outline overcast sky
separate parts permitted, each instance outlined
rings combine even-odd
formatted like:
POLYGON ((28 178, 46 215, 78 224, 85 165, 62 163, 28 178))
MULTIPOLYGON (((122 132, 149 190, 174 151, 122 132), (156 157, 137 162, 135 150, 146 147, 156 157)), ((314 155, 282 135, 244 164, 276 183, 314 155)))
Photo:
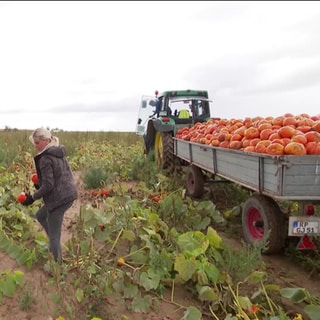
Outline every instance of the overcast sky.
POLYGON ((135 131, 141 95, 153 95, 155 90, 206 89, 212 101, 212 116, 226 118, 240 118, 255 116, 277 116, 286 113, 315 115, 320 113, 320 1, 314 1, 184 1, 127 1, 29 1, 0 1, 0 128, 33 129, 40 126, 75 131, 135 131))

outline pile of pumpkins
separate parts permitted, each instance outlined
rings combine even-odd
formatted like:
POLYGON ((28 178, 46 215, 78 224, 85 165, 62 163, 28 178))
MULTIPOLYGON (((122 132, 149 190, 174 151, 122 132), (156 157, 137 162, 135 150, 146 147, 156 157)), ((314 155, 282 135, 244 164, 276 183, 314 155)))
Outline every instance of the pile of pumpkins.
POLYGON ((283 114, 285 115, 274 117, 259 117, 240 119, 227 119, 211 118, 207 122, 197 123, 190 127, 185 127, 177 131, 176 138, 197 143, 209 145, 216 147, 228 148, 250 152, 263 153, 273 155, 295 155, 320 154, 320 115, 312 116, 305 114, 294 115, 290 113, 283 114))

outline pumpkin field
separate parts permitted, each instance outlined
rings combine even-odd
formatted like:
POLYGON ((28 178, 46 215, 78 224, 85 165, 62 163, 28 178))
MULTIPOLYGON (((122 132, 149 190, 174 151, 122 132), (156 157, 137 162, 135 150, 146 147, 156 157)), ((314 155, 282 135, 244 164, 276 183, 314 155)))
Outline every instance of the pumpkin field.
MULTIPOLYGON (((0 285, 0 319, 17 320, 136 320, 140 319, 157 320, 320 320, 320 258, 318 250, 298 251, 290 240, 280 256, 263 256, 263 247, 249 247, 242 239, 239 213, 248 191, 233 184, 209 185, 202 199, 194 199, 188 196, 185 187, 186 174, 184 166, 160 170, 150 156, 145 156, 142 138, 130 132, 54 132, 66 149, 68 160, 72 168, 80 196, 66 213, 62 231, 63 263, 58 265, 49 254, 47 238, 34 216, 41 203, 37 200, 29 207, 23 207, 16 197, 23 192, 33 193, 34 156, 36 152, 28 139, 31 132, 24 130, 7 130, 0 132, 0 253, 1 280, 0 285)), ((197 125, 197 133, 192 136, 189 129, 178 133, 181 138, 210 144, 242 140, 241 148, 257 147, 258 141, 254 130, 246 131, 249 127, 258 127, 257 119, 244 129, 244 121, 222 122, 213 119, 206 124, 197 125)), ((307 127, 295 118, 294 132, 290 129, 277 138, 283 147, 276 149, 287 153, 283 140, 287 134, 293 142, 294 135, 306 154, 317 147, 307 135, 300 127, 307 127)), ((315 127, 319 120, 310 118, 309 132, 318 132, 315 127)), ((287 210, 295 203, 284 203, 281 207, 287 210)), ((280 127, 293 127, 288 125, 270 128, 279 131, 280 127)), ((293 155, 301 150, 292 146, 293 155)))

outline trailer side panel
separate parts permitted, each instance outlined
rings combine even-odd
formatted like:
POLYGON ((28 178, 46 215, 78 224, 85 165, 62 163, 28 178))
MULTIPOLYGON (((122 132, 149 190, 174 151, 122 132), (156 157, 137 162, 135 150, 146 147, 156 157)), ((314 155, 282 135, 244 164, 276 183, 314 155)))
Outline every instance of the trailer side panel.
POLYGON ((174 155, 202 169, 215 175, 271 197, 286 200, 320 200, 320 156, 316 155, 291 156, 273 156, 265 154, 249 153, 242 151, 210 146, 174 138, 174 155))

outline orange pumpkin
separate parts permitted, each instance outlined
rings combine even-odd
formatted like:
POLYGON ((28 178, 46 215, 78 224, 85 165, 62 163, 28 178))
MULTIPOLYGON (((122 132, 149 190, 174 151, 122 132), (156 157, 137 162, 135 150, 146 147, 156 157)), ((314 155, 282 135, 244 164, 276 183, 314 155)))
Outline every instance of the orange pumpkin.
POLYGON ((267 154, 274 155, 283 155, 284 153, 284 145, 274 142, 276 143, 272 143, 267 147, 266 152, 267 154))
POLYGON ((269 140, 262 140, 256 144, 255 148, 255 152, 260 153, 266 153, 267 146, 268 147, 271 143, 271 141, 269 140))
POLYGON ((207 144, 207 140, 208 141, 205 137, 203 137, 199 139, 199 142, 202 144, 207 144))
POLYGON ((294 134, 295 136, 296 130, 294 127, 290 126, 284 126, 280 128, 279 127, 278 132, 282 138, 291 138, 294 134))
POLYGON ((210 145, 212 146, 216 146, 216 147, 220 145, 221 142, 217 139, 213 139, 210 141, 210 145))
POLYGON ((260 136, 260 132, 258 128, 254 127, 250 127, 246 129, 244 133, 244 137, 248 139, 250 139, 259 138, 260 136))
POLYGON ((251 140, 249 139, 243 138, 242 140, 242 144, 243 148, 245 148, 249 146, 250 146, 250 144, 251 140))
POLYGON ((298 134, 294 135, 291 139, 292 142, 296 142, 300 143, 304 145, 307 143, 307 139, 304 134, 298 134))
POLYGON ((268 116, 263 119, 270 122, 272 122, 273 119, 275 119, 271 116, 268 116))
POLYGON ((307 139, 308 142, 319 142, 320 140, 320 133, 316 131, 309 131, 304 134, 307 139))
POLYGON ((245 126, 243 126, 239 127, 239 128, 235 130, 234 134, 238 134, 243 137, 244 137, 244 135, 246 128, 245 126))
POLYGON ((233 141, 241 141, 243 137, 244 136, 242 136, 239 134, 234 133, 231 137, 230 142, 233 141))
POLYGON ((285 116, 282 123, 282 126, 293 126, 295 127, 297 122, 296 118, 293 116, 287 116, 287 117, 285 116))
POLYGON ((221 142, 220 141, 219 147, 224 148, 229 148, 229 146, 230 142, 226 140, 221 142))
POLYGON ((288 142, 286 139, 289 139, 287 138, 281 138, 279 139, 275 139, 270 142, 273 143, 278 143, 283 145, 284 146, 289 142, 290 142, 290 138, 288 142))
POLYGON ((227 140, 227 134, 223 132, 218 135, 218 140, 221 142, 227 140))
POLYGON ((207 128, 207 133, 212 134, 217 128, 215 125, 211 124, 209 124, 207 128))
POLYGON ((313 142, 309 142, 306 144, 306 148, 307 154, 320 154, 320 142, 319 142, 311 141, 313 142))
POLYGON ((285 112, 284 117, 293 117, 295 116, 291 113, 286 113, 285 112))
POLYGON ((314 125, 311 127, 311 131, 312 130, 319 132, 320 132, 320 121, 318 120, 319 121, 315 121, 314 125))
POLYGON ((309 118, 304 117, 302 118, 297 120, 296 126, 307 126, 312 127, 314 123, 314 121, 313 120, 309 118))
POLYGON ((290 141, 291 143, 291 139, 289 138, 282 138, 281 141, 282 139, 282 144, 284 144, 284 146, 288 144, 290 141))
POLYGON ((251 139, 250 142, 251 147, 252 146, 256 146, 256 144, 260 141, 262 140, 259 138, 254 138, 256 139, 251 139))
POLYGON ((243 123, 247 128, 252 126, 253 121, 251 117, 246 117, 243 121, 243 123))
POLYGON ((226 119, 221 119, 219 120, 218 121, 218 125, 221 126, 221 125, 224 126, 228 123, 228 120, 226 119))
POLYGON ((277 132, 272 133, 269 137, 269 140, 272 141, 276 139, 281 139, 281 135, 277 132))
POLYGON ((255 147, 253 146, 248 146, 244 148, 243 151, 248 152, 255 152, 255 147))
POLYGON ((229 148, 232 149, 239 149, 237 150, 241 149, 242 145, 242 142, 241 141, 233 140, 235 141, 230 141, 229 148))
POLYGON ((27 198, 26 194, 23 192, 21 192, 21 193, 17 195, 17 201, 21 203, 24 202, 27 198))
POLYGON ((275 117, 272 121, 272 124, 276 126, 280 126, 281 128, 284 118, 284 116, 277 116, 279 117, 275 117))
POLYGON ((259 123, 258 128, 260 132, 261 132, 266 129, 272 129, 272 124, 269 122, 262 122, 264 123, 259 123))
POLYGON ((270 135, 274 133, 274 130, 270 128, 269 128, 262 130, 260 133, 260 138, 263 140, 268 140, 270 136, 270 135))
POLYGON ((309 126, 297 126, 296 129, 301 132, 305 133, 310 131, 311 129, 311 127, 309 126))
POLYGON ((284 153, 288 155, 305 155, 307 152, 305 147, 303 144, 296 142, 289 142, 284 148, 284 153))
POLYGON ((307 139, 308 142, 315 141, 317 142, 320 141, 320 133, 316 131, 308 131, 310 132, 306 132, 304 135, 307 139))
POLYGON ((186 141, 189 141, 191 137, 190 134, 185 134, 187 135, 182 135, 182 139, 186 141))

